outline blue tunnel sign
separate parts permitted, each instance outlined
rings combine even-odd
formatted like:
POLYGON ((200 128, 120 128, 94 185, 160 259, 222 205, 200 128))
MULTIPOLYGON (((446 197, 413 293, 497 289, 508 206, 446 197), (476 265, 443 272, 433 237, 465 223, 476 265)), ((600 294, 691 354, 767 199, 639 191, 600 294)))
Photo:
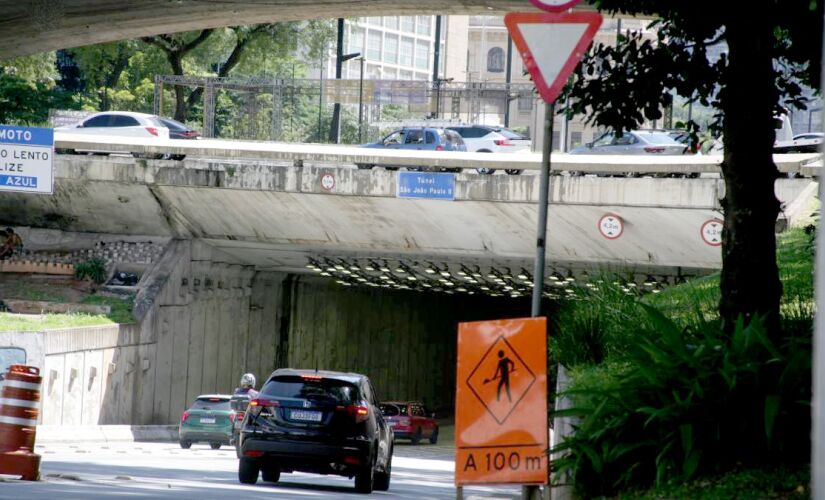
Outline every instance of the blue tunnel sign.
POLYGON ((0 191, 9 191, 52 194, 53 190, 53 147, 54 141, 53 130, 49 128, 25 127, 4 125, 0 125, 0 191))
POLYGON ((397 183, 397 197, 402 198, 416 198, 450 200, 455 200, 455 175, 451 173, 407 172, 398 172, 397 183))

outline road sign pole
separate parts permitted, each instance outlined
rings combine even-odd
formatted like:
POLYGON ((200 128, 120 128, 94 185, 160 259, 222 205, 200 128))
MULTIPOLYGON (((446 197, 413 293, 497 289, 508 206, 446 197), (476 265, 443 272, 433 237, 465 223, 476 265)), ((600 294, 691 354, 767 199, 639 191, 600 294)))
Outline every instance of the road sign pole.
MULTIPOLYGON (((547 238, 547 222, 549 199, 551 160, 552 141, 555 109, 554 103, 545 103, 544 132, 542 155, 542 163, 540 177, 540 189, 538 205, 538 218, 536 248, 534 267, 532 305, 531 317, 541 317, 541 302, 544 285, 544 278, 547 238)), ((522 486, 522 499, 527 500, 539 500, 541 496, 540 487, 531 485, 522 486)))
POLYGON ((555 105, 551 103, 545 103, 544 132, 542 155, 542 163, 540 177, 540 188, 538 206, 538 220, 533 282, 532 309, 531 316, 536 317, 541 316, 541 300, 543 291, 546 249, 547 221, 549 198, 551 158, 553 128, 555 105))
MULTIPOLYGON (((811 459, 812 483, 812 498, 820 499, 825 497, 825 315, 820 313, 815 316, 815 327, 813 343, 813 360, 812 435, 812 455, 811 459)), ((825 306, 825 267, 822 262, 825 258, 825 240, 821 236, 815 239, 817 247, 815 257, 816 281, 815 292, 818 311, 822 311, 825 306)), ((820 181, 819 187, 821 200, 825 195, 825 183, 820 181)), ((823 108, 823 124, 825 124, 825 106, 823 108)), ((825 75, 825 64, 822 64, 822 75, 825 75)), ((823 35, 823 47, 825 47, 825 35, 823 35)), ((825 78, 822 84, 825 89, 825 78)))

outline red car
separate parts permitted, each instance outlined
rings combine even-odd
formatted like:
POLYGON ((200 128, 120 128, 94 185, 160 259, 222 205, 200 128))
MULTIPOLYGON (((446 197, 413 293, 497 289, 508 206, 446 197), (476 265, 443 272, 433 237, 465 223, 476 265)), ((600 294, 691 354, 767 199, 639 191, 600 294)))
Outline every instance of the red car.
POLYGON ((433 414, 426 410, 422 403, 418 402, 383 402, 379 406, 385 419, 393 430, 394 438, 410 439, 412 445, 417 445, 422 439, 427 438, 433 444, 437 443, 439 430, 433 414))

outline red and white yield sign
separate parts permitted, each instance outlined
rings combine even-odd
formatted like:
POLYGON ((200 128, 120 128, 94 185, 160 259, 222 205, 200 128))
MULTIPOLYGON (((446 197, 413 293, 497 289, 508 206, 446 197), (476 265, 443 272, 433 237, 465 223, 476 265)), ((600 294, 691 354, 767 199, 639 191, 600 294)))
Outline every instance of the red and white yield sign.
POLYGON ((582 0, 529 0, 533 5, 543 10, 551 12, 562 12, 570 8, 579 3, 582 0))
MULTIPOLYGON (((602 15, 593 12, 555 13, 530 13, 514 12, 506 15, 504 21, 512 38, 535 85, 545 103, 551 103, 555 101, 587 49, 602 23, 602 15)), ((565 2, 545 1, 540 3, 561 5, 565 2)))

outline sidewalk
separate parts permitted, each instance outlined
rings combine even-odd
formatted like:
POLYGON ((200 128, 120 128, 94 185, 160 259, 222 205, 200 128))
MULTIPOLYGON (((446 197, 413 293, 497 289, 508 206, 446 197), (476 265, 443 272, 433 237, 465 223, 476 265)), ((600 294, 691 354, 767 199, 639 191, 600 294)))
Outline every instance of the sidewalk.
POLYGON ((51 425, 37 425, 36 443, 40 445, 63 443, 73 443, 80 442, 85 443, 134 442, 174 442, 178 440, 178 425, 157 425, 141 426, 119 425, 95 425, 73 426, 51 425))

